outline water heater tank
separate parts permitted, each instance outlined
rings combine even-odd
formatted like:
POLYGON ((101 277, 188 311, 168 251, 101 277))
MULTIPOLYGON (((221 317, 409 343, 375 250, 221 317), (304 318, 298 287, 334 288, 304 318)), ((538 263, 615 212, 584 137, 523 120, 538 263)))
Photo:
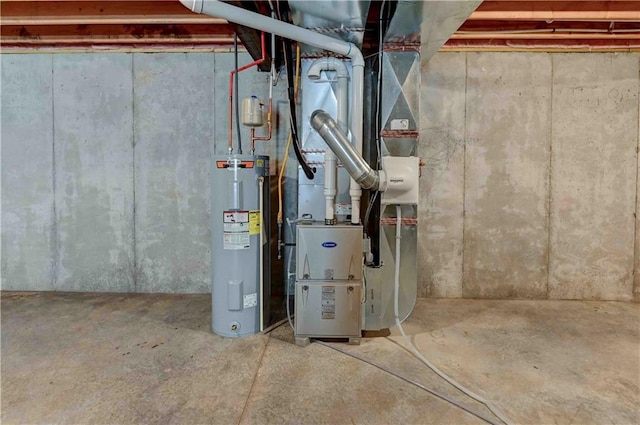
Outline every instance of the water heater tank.
POLYGON ((212 287, 212 329, 217 334, 229 337, 239 337, 254 334, 260 331, 260 306, 264 298, 264 321, 268 319, 269 281, 269 157, 250 155, 227 155, 214 157, 211 179, 212 189, 211 225, 212 233, 211 247, 212 261, 211 269, 212 287), (260 250, 260 241, 265 241, 260 250), (262 292, 260 287, 262 281, 262 292))

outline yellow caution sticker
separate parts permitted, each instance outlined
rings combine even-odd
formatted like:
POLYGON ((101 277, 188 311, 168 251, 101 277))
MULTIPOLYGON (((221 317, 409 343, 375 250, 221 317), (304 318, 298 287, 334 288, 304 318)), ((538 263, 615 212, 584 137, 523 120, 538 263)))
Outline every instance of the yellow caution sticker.
POLYGON ((252 235, 256 235, 260 234, 261 228, 261 226, 260 211, 249 211, 249 234, 252 235))
POLYGON ((255 162, 257 163, 257 167, 263 167, 264 165, 264 160, 260 159, 259 159, 255 162))

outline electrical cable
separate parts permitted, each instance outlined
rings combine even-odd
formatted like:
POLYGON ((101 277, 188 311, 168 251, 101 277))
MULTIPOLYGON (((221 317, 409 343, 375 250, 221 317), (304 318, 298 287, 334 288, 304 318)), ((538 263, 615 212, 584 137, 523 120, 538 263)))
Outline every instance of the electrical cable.
MULTIPOLYGON (((377 55, 378 67, 375 117, 375 138, 374 142, 376 149, 376 154, 375 169, 380 169, 381 157, 381 120, 380 120, 382 84, 382 69, 383 47, 383 35, 384 31, 383 24, 383 16, 386 4, 386 0, 383 0, 380 7, 378 43, 379 42, 377 55)), ((376 191, 373 196, 370 196, 364 219, 364 226, 366 230, 369 223, 370 214, 380 192, 376 191)))
POLYGON ((352 357, 363 362, 379 369, 399 379, 415 386, 443 400, 492 425, 500 425, 499 423, 484 415, 483 413, 462 404, 450 397, 444 394, 430 388, 420 383, 397 372, 391 370, 374 361, 365 358, 355 353, 350 352, 332 344, 314 339, 313 342, 326 347, 330 348, 348 356, 352 357))
POLYGON ((377 198, 379 194, 379 191, 374 191, 374 196, 370 197, 370 199, 366 210, 365 217, 364 221, 365 225, 368 224, 370 214, 377 198))
POLYGON ((312 169, 308 164, 302 153, 300 146, 300 141, 297 129, 297 116, 295 108, 295 104, 293 66, 289 57, 292 55, 292 44, 291 40, 283 39, 284 60, 287 71, 288 90, 290 127, 293 135, 293 145, 295 154, 302 169, 308 179, 311 180, 314 178, 315 168, 312 169))
MULTIPOLYGON (((291 271, 291 265, 293 253, 293 248, 289 249, 289 254, 286 269, 287 277, 285 282, 286 288, 286 309, 287 317, 289 324, 291 328, 295 334, 295 329, 293 325, 291 312, 290 311, 290 282, 292 274, 291 271)), ((291 220, 287 219, 287 224, 289 228, 291 236, 293 234, 293 230, 291 226, 291 220)))
POLYGON ((234 66, 235 70, 234 81, 235 113, 236 117, 236 129, 237 133, 238 155, 243 153, 242 149, 241 130, 240 123, 239 104, 238 99, 239 101, 238 76, 239 72, 238 57, 238 45, 237 34, 238 33, 234 32, 234 66))
POLYGON ((282 222, 283 213, 282 194, 282 182, 286 168, 292 139, 292 135, 290 131, 288 137, 280 172, 278 178, 278 184, 277 188, 278 192, 278 205, 277 222, 280 223, 282 222))
MULTIPOLYGON (((281 222, 283 216, 282 193, 282 181, 286 170, 286 166, 288 159, 293 136, 291 129, 288 136, 287 146, 286 146, 278 180, 278 205, 279 205, 277 217, 277 222, 281 222)), ((298 93, 300 77, 300 46, 298 45, 296 49, 296 66, 294 88, 294 102, 297 102, 298 93)))
POLYGON ((286 288, 286 307, 287 319, 289 324, 291 328, 295 334, 295 329, 292 320, 292 316, 290 310, 290 284, 291 276, 290 267, 292 258, 293 248, 289 252, 289 256, 287 264, 287 278, 285 282, 286 288))
MULTIPOLYGON (((291 273, 291 267, 293 255, 293 246, 289 251, 289 253, 286 268, 286 275, 287 277, 285 282, 286 288, 286 300, 287 298, 286 308, 287 316, 291 329, 295 331, 293 324, 292 317, 295 317, 290 312, 290 306, 289 302, 290 292, 289 290, 291 277, 296 275, 296 273, 291 273)), ((293 235, 293 229, 291 223, 296 223, 307 220, 304 214, 303 217, 295 220, 286 219, 287 225, 289 229, 290 234, 293 235)))
POLYGON ((277 18, 278 20, 282 20, 282 17, 280 7, 280 1, 278 0, 276 0, 276 10, 277 18))
POLYGON ((434 365, 425 357, 418 350, 405 333, 401 323, 397 319, 396 324, 400 330, 406 345, 407 345, 411 348, 409 349, 401 345, 401 347, 412 354, 430 369, 440 377, 459 390, 463 393, 482 404, 486 407, 505 424, 510 425, 515 424, 503 412, 486 399, 474 393, 447 375, 434 365))
MULTIPOLYGON (((295 106, 296 104, 298 88, 292 81, 293 69, 290 59, 292 55, 292 41, 283 37, 282 42, 284 64, 287 76, 287 91, 289 103, 289 111, 290 129, 293 140, 294 150, 297 159, 307 178, 312 180, 316 169, 309 166, 301 151, 297 128, 297 115, 295 106)), ((276 1, 278 19, 285 22, 289 22, 289 12, 285 8, 284 15, 280 9, 280 1, 276 1)), ((299 73, 300 44, 297 42, 297 68, 296 73, 299 73)))
POLYGON ((265 335, 270 333, 281 326, 282 325, 287 322, 287 318, 285 318, 264 329, 261 333, 261 334, 265 335))
POLYGON ((399 289, 401 250, 401 233, 402 219, 401 206, 396 204, 396 246, 394 276, 394 308, 395 322, 403 337, 406 346, 409 347, 411 353, 430 369, 447 382, 462 392, 485 406, 496 416, 507 425, 512 425, 513 423, 504 413, 483 397, 474 393, 447 375, 434 365, 422 354, 408 337, 403 328, 399 316, 399 289))
POLYGON ((375 142, 377 155, 376 162, 377 169, 379 169, 381 158, 380 152, 381 150, 381 121, 380 116, 382 97, 381 99, 382 87, 382 77, 383 69, 382 65, 383 55, 383 35, 384 31, 383 24, 383 12, 386 4, 386 0, 383 0, 380 10, 379 27, 379 43, 377 61, 378 59, 378 77, 377 82, 376 105, 376 115, 375 119, 376 133, 375 142))

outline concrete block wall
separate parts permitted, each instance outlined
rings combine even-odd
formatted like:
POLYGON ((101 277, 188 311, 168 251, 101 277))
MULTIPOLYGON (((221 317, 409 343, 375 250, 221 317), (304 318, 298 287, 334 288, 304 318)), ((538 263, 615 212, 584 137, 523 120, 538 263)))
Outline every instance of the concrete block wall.
MULTIPOLYGON (((629 300, 640 295, 637 213, 639 118, 639 54, 440 53, 422 66, 420 155, 425 161, 421 183, 419 242, 420 296, 440 297, 590 299, 629 300)), ((2 54, 2 288, 12 290, 48 290, 197 293, 209 291, 209 167, 211 154, 226 152, 228 77, 234 61, 230 53, 177 53, 155 54, 96 53, 92 54, 2 54)), ((281 157, 287 133, 286 101, 276 102, 276 143, 258 145, 258 152, 281 157)), ((241 96, 255 94, 266 98, 268 75, 247 70, 241 74, 241 96)), ((285 100, 282 83, 276 90, 276 99, 285 100)), ((243 53, 239 63, 248 63, 249 56, 243 53)))
POLYGON ((426 163, 421 183, 422 208, 419 212, 419 263, 424 281, 418 295, 441 297, 635 300, 640 299, 637 213, 639 124, 639 53, 600 54, 484 53, 441 53, 422 65, 421 132, 419 151, 426 163))
MULTIPOLYGON (((235 62, 231 53, 177 53, 159 54, 94 53, 90 54, 2 54, 2 290, 27 290, 209 293, 210 239, 210 198, 209 171, 211 154, 227 152, 227 128, 228 78, 235 62)), ((268 93, 268 74, 249 69, 240 74, 240 97, 256 94, 265 100, 268 93)), ((275 154, 275 143, 257 145, 257 153, 275 154)), ((277 103, 276 118, 286 125, 285 105, 277 103)), ((275 135, 278 145, 282 145, 286 129, 279 128, 275 135)), ((238 60, 242 66, 252 59, 243 52, 238 60)), ((277 98, 284 99, 282 83, 276 91, 277 98)), ((249 134, 247 129, 243 134, 247 151, 249 134)))

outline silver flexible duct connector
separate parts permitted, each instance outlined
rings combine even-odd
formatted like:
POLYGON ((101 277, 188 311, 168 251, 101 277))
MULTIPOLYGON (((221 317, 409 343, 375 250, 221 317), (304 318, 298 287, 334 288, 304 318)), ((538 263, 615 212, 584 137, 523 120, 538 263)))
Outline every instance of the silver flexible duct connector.
POLYGON ((371 168, 357 151, 353 148, 344 132, 339 127, 329 114, 321 110, 317 110, 312 113, 310 121, 312 126, 320 135, 341 162, 351 177, 364 189, 378 190, 380 187, 380 178, 379 173, 371 168))

